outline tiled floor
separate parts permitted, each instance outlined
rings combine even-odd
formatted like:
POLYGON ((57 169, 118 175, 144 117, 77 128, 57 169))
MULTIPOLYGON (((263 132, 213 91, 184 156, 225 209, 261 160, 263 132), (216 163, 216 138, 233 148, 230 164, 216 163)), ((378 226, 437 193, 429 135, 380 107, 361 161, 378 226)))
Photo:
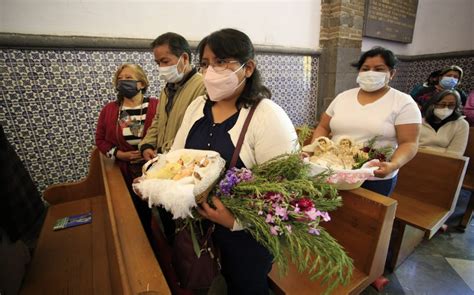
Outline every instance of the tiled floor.
POLYGON ((381 294, 409 294, 452 295, 456 294, 463 295, 474 294, 474 221, 467 227, 464 234, 455 229, 467 205, 469 193, 464 190, 460 196, 456 210, 448 221, 448 230, 444 233, 438 233, 429 241, 425 241, 392 273, 386 272, 385 276, 390 280, 389 285, 382 291, 378 293, 373 287, 369 287, 361 293, 364 295, 381 294))

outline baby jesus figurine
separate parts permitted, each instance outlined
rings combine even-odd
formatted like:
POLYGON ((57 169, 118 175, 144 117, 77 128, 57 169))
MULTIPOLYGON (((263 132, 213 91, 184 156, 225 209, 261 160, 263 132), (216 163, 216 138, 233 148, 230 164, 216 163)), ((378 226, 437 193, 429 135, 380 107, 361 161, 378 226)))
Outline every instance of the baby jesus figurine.
POLYGON ((344 169, 344 165, 338 155, 335 147, 333 142, 327 137, 322 136, 315 139, 315 143, 314 154, 310 157, 310 161, 320 165, 335 169, 344 169))

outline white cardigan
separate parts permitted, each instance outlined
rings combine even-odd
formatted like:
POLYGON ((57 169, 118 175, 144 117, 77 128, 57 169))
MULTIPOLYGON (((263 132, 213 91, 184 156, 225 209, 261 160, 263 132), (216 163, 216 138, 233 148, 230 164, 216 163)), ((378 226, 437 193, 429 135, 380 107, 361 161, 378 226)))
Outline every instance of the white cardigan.
MULTIPOLYGON (((267 99, 263 99, 259 104, 254 113, 245 136, 239 156, 247 168, 251 168, 256 164, 261 164, 279 155, 294 152, 298 149, 297 135, 294 127, 291 121, 283 109, 271 100, 267 99)), ((200 96, 193 101, 188 107, 185 113, 184 118, 176 136, 171 150, 184 148, 188 134, 195 122, 204 116, 204 108, 206 101, 205 96, 200 96)), ((245 121, 251 108, 241 108, 236 124, 228 132, 234 145, 236 145, 245 121)))
POLYGON ((419 142, 419 148, 442 153, 448 153, 460 156, 464 154, 467 144, 469 132, 469 123, 461 115, 457 120, 446 123, 436 131, 423 119, 423 122, 421 128, 419 142))

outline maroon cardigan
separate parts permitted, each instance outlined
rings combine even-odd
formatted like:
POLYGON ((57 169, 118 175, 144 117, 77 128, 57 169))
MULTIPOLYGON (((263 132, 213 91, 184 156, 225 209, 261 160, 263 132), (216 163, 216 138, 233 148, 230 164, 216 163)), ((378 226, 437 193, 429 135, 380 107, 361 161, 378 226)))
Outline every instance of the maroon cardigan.
MULTIPOLYGON (((122 129, 118 123, 117 125, 118 114, 120 106, 116 101, 114 101, 107 104, 102 110, 99 117, 95 135, 96 145, 101 152, 105 155, 111 148, 116 147, 122 151, 130 151, 135 150, 134 147, 127 143, 124 139, 122 129)), ((143 138, 146 134, 147 130, 150 126, 155 116, 159 101, 155 97, 150 97, 145 120, 143 138)), ((116 158, 115 160, 118 164, 127 182, 132 180, 128 166, 128 162, 120 160, 116 158)))

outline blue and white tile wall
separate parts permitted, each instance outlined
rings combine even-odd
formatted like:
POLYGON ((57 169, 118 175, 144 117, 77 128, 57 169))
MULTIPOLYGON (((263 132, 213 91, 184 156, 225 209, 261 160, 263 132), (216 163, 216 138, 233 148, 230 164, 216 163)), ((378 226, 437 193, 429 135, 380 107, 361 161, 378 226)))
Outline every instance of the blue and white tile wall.
MULTIPOLYGON (((147 94, 157 96, 164 83, 158 79, 158 72, 150 51, 130 51, 36 50, 0 49, 0 123, 3 127, 8 138, 25 164, 41 192, 49 185, 56 183, 79 180, 87 174, 89 155, 94 143, 94 137, 97 119, 101 108, 115 96, 111 78, 119 65, 126 62, 137 63, 143 66, 150 80, 151 85, 147 94)), ((257 54, 257 62, 265 83, 272 91, 274 100, 286 110, 295 125, 314 124, 316 117, 316 105, 318 58, 310 56, 274 54, 257 54)))
POLYGON ((458 57, 438 59, 431 59, 415 61, 403 61, 399 63, 396 76, 391 84, 391 86, 401 91, 408 93, 411 91, 416 84, 423 83, 431 72, 437 70, 442 69, 451 65, 458 65, 464 70, 464 76, 460 88, 468 94, 472 90, 474 90, 474 57, 458 57))

